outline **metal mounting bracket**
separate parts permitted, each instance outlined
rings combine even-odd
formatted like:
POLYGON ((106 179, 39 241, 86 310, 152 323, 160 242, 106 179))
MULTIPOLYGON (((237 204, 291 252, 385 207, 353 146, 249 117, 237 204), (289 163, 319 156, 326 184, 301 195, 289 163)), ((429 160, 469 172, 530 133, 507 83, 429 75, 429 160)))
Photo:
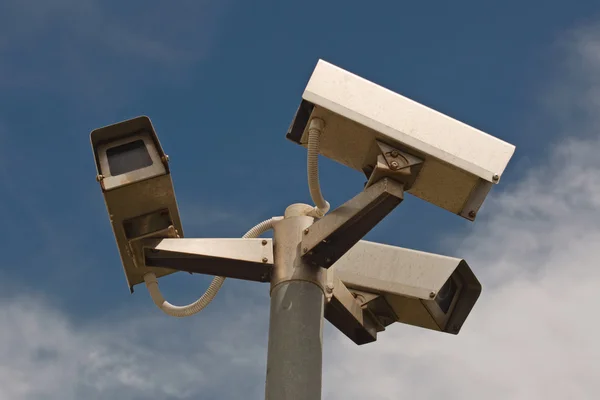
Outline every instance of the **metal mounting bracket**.
POLYGON ((388 178, 383 178, 360 193, 316 222, 306 230, 302 243, 303 259, 310 264, 325 268, 329 268, 400 203, 403 199, 404 188, 403 184, 388 178))
POLYGON ((240 238, 212 239, 202 239, 180 238, 178 239, 147 239, 143 241, 144 251, 144 262, 147 267, 157 267, 210 275, 261 282, 269 282, 274 261, 272 239, 240 238))
MULTIPOLYGON (((168 227, 129 239, 126 250, 129 256, 132 258, 134 266, 139 269, 146 267, 143 255, 144 242, 149 239, 176 238, 180 238, 178 231, 173 225, 169 225, 168 227)), ((133 292, 132 287, 131 290, 133 292)))
POLYGON ((412 186, 418 175, 423 164, 423 160, 404 151, 397 149, 377 140, 376 143, 381 153, 377 158, 377 162, 374 168, 364 171, 368 178, 367 187, 371 186, 383 178, 387 177, 404 184, 404 189, 409 190, 412 186))
POLYGON ((324 315, 327 320, 339 330, 358 345, 374 342, 377 338, 377 332, 382 330, 378 321, 374 318, 372 314, 362 307, 360 303, 339 279, 334 277, 332 285, 332 295, 326 305, 324 315))
POLYGON ((398 317, 392 308, 382 295, 353 289, 349 287, 349 290, 359 303, 364 310, 369 313, 378 324, 378 332, 385 330, 385 327, 397 321, 398 317))

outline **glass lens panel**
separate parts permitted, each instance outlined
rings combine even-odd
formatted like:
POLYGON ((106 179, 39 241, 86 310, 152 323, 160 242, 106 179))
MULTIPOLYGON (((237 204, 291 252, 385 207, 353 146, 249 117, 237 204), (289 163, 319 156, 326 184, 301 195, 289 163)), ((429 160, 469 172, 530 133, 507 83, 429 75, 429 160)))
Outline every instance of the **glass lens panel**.
POLYGON ((143 140, 138 140, 111 148, 106 151, 110 172, 112 177, 147 167, 152 165, 152 160, 143 140))
POLYGON ((442 287, 438 293, 435 299, 436 302, 444 313, 448 313, 450 307, 455 296, 457 292, 458 287, 451 276, 447 281, 442 287))

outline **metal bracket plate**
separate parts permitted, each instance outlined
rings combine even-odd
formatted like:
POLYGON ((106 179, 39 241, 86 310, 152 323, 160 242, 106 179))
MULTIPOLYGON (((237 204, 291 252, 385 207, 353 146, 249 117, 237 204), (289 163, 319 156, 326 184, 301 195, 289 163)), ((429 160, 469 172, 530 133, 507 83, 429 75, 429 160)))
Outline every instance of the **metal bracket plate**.
POLYGON ((377 163, 373 169, 365 172, 369 179, 366 185, 367 188, 385 177, 388 177, 404 184, 404 189, 409 190, 415 181, 423 164, 423 160, 410 154, 379 141, 375 141, 381 153, 377 158, 377 163))
POLYGON ((128 246, 127 251, 132 258, 136 268, 143 268, 146 266, 143 255, 144 243, 149 239, 156 238, 155 240, 159 238, 161 239, 166 238, 178 238, 179 234, 173 225, 170 225, 166 228, 149 233, 140 235, 133 238, 128 241, 128 246))
POLYGON ((384 297, 379 294, 370 293, 353 289, 349 289, 352 294, 360 304, 363 309, 372 315, 373 319, 377 321, 379 325, 378 331, 384 331, 385 327, 397 321, 398 318, 392 307, 387 302, 384 297))
POLYGON ((379 325, 373 317, 371 313, 367 312, 340 280, 334 277, 333 280, 333 292, 330 300, 327 304, 325 310, 325 318, 340 331, 357 344, 360 345, 376 341, 377 337, 377 332, 381 330, 379 325))

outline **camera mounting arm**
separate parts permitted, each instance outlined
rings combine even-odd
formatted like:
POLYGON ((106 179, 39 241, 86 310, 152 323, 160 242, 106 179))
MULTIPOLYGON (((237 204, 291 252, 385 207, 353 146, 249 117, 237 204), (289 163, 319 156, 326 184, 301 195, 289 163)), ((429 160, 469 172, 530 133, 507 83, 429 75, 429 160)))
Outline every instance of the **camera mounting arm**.
POLYGON ((334 210, 305 230, 305 235, 302 241, 303 259, 310 264, 325 268, 329 268, 400 203, 403 199, 403 184, 388 178, 383 178, 334 210))
POLYGON ((241 238, 211 239, 182 238, 168 239, 144 239, 143 244, 143 254, 145 266, 152 267, 167 268, 182 271, 240 279, 259 282, 269 282, 274 261, 272 239, 241 238))
POLYGON ((381 154, 378 156, 377 163, 370 171, 370 177, 363 191, 313 224, 306 232, 302 243, 303 259, 313 265, 317 265, 324 268, 329 268, 372 229, 403 200, 404 191, 409 188, 416 179, 422 163, 421 159, 377 141, 377 145, 381 154))

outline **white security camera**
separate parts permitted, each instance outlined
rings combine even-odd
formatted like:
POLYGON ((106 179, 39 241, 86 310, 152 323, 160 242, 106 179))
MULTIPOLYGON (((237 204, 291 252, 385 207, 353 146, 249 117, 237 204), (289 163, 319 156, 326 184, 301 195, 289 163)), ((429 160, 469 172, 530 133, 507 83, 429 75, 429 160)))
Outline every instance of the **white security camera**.
POLYGON ((301 104, 287 133, 287 138, 307 147, 311 119, 324 121, 324 127, 319 140, 320 154, 366 174, 371 184, 383 176, 401 179, 407 192, 470 220, 474 220, 492 185, 498 183, 515 149, 512 145, 326 62, 320 59, 304 91, 301 104))
MULTIPOLYGON (((352 293, 362 308, 369 312, 370 317, 382 328, 394 322, 399 322, 457 335, 481 293, 481 285, 465 261, 461 259, 370 242, 361 240, 333 265, 328 271, 330 281, 337 279, 352 293)), ((348 331, 342 327, 342 332, 348 331)))
POLYGON ((143 116, 94 130, 91 134, 91 142, 97 169, 97 177, 102 190, 130 290, 137 284, 144 282, 143 275, 150 271, 159 276, 163 276, 176 271, 168 269, 145 267, 141 240, 147 238, 183 237, 183 232, 168 163, 168 158, 164 152, 149 118, 143 116))

